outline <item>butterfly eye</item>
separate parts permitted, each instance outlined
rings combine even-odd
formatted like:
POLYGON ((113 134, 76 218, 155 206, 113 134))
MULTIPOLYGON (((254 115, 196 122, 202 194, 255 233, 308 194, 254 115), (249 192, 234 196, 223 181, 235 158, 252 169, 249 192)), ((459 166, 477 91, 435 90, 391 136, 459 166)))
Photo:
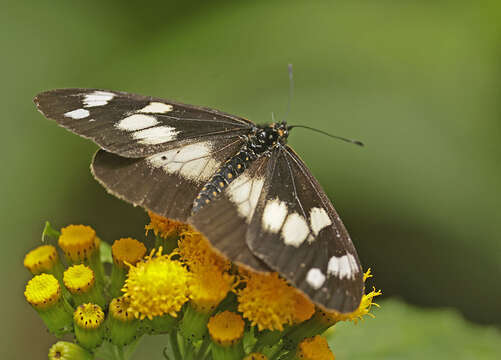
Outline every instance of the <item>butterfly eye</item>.
POLYGON ((266 140, 266 132, 264 131, 260 131, 262 132, 259 132, 257 136, 258 136, 258 139, 262 141, 266 140))

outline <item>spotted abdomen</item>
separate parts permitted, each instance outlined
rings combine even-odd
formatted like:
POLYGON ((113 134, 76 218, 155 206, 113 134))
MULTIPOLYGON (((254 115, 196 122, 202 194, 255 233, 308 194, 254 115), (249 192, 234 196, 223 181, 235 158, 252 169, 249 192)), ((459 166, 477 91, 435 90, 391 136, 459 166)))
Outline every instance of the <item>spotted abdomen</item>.
POLYGON ((201 208, 212 200, 242 173, 243 173, 255 156, 253 152, 246 149, 242 149, 235 155, 231 158, 227 160, 224 164, 203 187, 198 195, 195 199, 193 204, 192 213, 196 212, 201 208))

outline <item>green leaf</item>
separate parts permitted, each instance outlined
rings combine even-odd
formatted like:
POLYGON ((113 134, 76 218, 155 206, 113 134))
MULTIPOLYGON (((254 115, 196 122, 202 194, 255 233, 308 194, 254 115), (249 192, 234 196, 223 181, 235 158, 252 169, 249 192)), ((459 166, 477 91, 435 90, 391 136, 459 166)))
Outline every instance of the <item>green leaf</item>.
POLYGON ((375 319, 367 318, 357 324, 347 322, 338 324, 326 333, 331 348, 338 359, 363 360, 361 359, 379 360, 404 359, 408 360, 441 359, 467 360, 472 359, 498 359, 501 352, 501 331, 492 327, 475 325, 465 320, 456 311, 449 309, 431 310, 414 307, 397 300, 388 300, 381 302, 381 309, 374 308, 375 319))
POLYGON ((42 234, 42 242, 45 242, 45 239, 48 235, 48 237, 52 237, 56 239, 58 239, 60 235, 60 232, 54 229, 51 225, 49 221, 46 221, 45 224, 42 234))

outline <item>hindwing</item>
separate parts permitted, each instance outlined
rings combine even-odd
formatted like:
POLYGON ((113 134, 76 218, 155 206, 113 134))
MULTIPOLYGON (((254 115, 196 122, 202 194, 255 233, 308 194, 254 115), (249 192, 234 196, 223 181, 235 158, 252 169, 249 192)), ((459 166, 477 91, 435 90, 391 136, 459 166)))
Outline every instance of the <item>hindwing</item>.
POLYGON ((313 300, 327 308, 345 312, 353 311, 358 307, 363 291, 363 273, 357 254, 349 235, 334 208, 319 184, 299 157, 287 146, 278 146, 272 153, 264 186, 247 233, 246 240, 251 252, 262 260, 267 266, 278 272, 313 300))
POLYGON ((107 191, 118 197, 135 205, 139 205, 160 215, 182 221, 186 221, 191 211, 194 199, 206 181, 208 181, 226 159, 234 155, 242 145, 243 140, 238 137, 215 139, 181 145, 176 148, 164 151, 142 158, 127 158, 102 150, 97 151, 92 164, 92 170, 95 177, 103 184, 107 191))

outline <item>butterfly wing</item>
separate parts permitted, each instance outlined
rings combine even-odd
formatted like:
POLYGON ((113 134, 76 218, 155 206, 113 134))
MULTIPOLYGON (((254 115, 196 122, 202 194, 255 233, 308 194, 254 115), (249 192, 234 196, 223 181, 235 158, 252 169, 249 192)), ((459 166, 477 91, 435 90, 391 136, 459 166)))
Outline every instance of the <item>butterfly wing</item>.
POLYGON ((34 101, 42 114, 78 135, 91 139, 103 149, 97 152, 92 163, 93 174, 110 193, 135 205, 139 205, 160 215, 183 221, 188 217, 192 207, 192 201, 203 186, 224 162, 238 151, 243 143, 242 136, 251 132, 254 125, 247 120, 212 109, 183 104, 169 100, 121 92, 93 89, 62 89, 49 91, 39 94, 34 101))
POLYGON ((223 191, 215 198, 190 217, 188 221, 207 237, 214 248, 234 262, 254 270, 271 271, 261 260, 250 252, 245 240, 246 234, 258 200, 262 192, 268 166, 269 158, 263 155, 255 161, 223 191))
POLYGON ((254 125, 248 120, 208 108, 184 104, 169 100, 121 92, 93 89, 62 89, 48 91, 37 95, 34 100, 39 110, 45 117, 55 120, 58 124, 83 137, 90 138, 106 151, 126 157, 143 157, 174 148, 181 144, 194 142, 206 139, 247 134, 254 125))
POLYGON ((242 147, 243 140, 238 137, 226 137, 213 140, 207 140, 181 145, 173 149, 167 150, 142 158, 127 158, 102 150, 97 151, 92 164, 92 171, 94 176, 111 194, 135 205, 141 206, 162 216, 185 222, 192 209, 193 201, 203 186, 227 159, 235 154, 242 147))
POLYGON ((328 309, 334 309, 341 312, 351 312, 359 306, 364 288, 362 269, 356 252, 348 233, 331 203, 319 184, 296 153, 288 146, 280 146, 275 148, 271 156, 265 183, 246 236, 247 243, 251 252, 262 260, 267 266, 278 272, 317 303, 328 309))

